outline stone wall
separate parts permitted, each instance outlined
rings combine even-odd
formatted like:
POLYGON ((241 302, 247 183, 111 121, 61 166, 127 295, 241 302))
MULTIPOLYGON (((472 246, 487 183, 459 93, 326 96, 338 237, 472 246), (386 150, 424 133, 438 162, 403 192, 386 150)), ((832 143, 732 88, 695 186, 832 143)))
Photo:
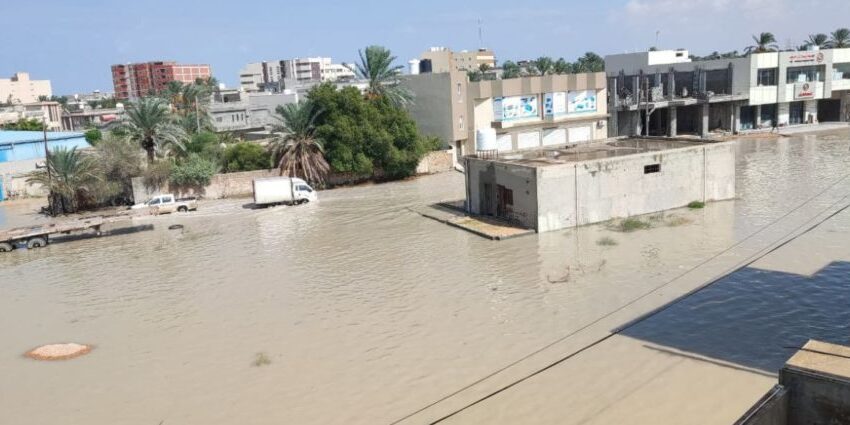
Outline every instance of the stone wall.
POLYGON ((417 167, 416 172, 417 175, 427 174, 431 174, 449 171, 453 170, 454 158, 454 153, 452 149, 434 151, 425 155, 417 167))

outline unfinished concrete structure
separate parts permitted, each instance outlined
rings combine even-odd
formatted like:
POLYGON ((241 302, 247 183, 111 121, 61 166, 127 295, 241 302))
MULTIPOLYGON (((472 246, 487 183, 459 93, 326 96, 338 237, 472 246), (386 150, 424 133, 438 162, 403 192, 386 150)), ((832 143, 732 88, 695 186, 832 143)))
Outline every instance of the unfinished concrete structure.
POLYGON ((705 60, 692 60, 687 50, 670 50, 611 55, 605 58, 610 91, 609 106, 612 112, 609 126, 612 135, 639 135, 674 136, 681 134, 707 136, 710 131, 719 130, 736 133, 742 130, 778 127, 828 121, 847 121, 850 117, 850 49, 829 49, 817 51, 770 52, 705 60))
POLYGON ((498 217, 543 232, 600 222, 615 218, 645 214, 684 206, 693 201, 707 201, 731 199, 735 196, 735 152, 733 143, 704 143, 696 141, 640 139, 627 139, 586 144, 571 148, 550 149, 496 156, 489 158, 482 155, 465 157, 467 209, 469 213, 498 217))

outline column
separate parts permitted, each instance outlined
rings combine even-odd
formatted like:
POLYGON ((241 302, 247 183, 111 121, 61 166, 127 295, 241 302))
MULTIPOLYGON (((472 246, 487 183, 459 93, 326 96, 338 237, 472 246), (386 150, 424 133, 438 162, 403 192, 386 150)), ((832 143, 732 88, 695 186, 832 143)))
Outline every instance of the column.
POLYGON ((760 129, 762 124, 761 119, 761 105, 757 105, 755 108, 754 127, 756 129, 760 129))
POLYGON ((730 130, 732 134, 737 134, 739 126, 740 118, 740 108, 737 102, 730 102, 730 130))
POLYGON ((700 130, 700 136, 703 138, 707 138, 709 134, 709 104, 707 102, 701 105, 700 130))
POLYGON ((642 129, 641 110, 636 110, 638 111, 630 112, 631 122, 632 120, 633 135, 639 137, 642 135, 642 129))
POLYGON ((668 108, 668 129, 667 133, 669 137, 677 137, 677 107, 672 107, 672 106, 668 108))

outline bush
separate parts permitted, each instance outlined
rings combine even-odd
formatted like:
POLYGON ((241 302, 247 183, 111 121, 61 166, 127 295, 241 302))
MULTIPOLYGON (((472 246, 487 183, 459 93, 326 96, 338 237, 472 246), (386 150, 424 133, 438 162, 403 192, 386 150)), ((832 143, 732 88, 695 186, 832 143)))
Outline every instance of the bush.
POLYGON ((693 209, 701 209, 705 207, 705 203, 700 201, 691 201, 687 206, 688 208, 693 209))
POLYGON ((84 136, 87 142, 92 146, 96 146, 103 138, 101 131, 95 128, 92 128, 85 131, 84 136))
POLYGON ((178 186, 190 186, 201 187, 206 186, 210 183, 211 177, 217 173, 218 169, 217 164, 213 161, 195 154, 191 154, 186 160, 172 168, 169 178, 170 182, 178 186))
POLYGON ((651 227, 650 223, 641 220, 636 218, 628 218, 619 223, 619 229, 624 232, 630 232, 638 230, 650 228, 651 227))
POLYGON ((614 246, 618 245, 618 242, 612 238, 607 236, 601 238, 597 241, 597 245, 602 246, 614 246))
POLYGON ((223 172, 234 172, 258 170, 271 168, 271 161, 270 154, 265 148, 253 143, 242 142, 227 147, 222 154, 223 172))
POLYGON ((112 204, 129 204, 132 200, 133 193, 131 179, 142 174, 142 165, 144 160, 141 152, 136 144, 125 139, 106 137, 95 146, 95 155, 99 164, 99 169, 103 174, 104 180, 112 185, 114 192, 105 203, 112 204))

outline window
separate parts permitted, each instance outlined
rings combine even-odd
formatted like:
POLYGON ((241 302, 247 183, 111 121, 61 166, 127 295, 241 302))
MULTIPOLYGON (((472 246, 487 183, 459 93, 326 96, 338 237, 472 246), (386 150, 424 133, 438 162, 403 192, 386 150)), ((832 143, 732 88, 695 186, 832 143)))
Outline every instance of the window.
POLYGON ((461 83, 457 83, 457 96, 461 97, 459 101, 462 101, 462 85, 461 83))
POLYGON ((759 86, 777 86, 777 68, 771 68, 767 69, 758 69, 757 84, 759 86))
POLYGON ((296 188, 298 191, 310 193, 312 190, 309 186, 303 185, 298 185, 296 188))
POLYGON ((787 84, 824 81, 825 67, 823 66, 806 66, 802 67, 788 68, 787 73, 787 84))
POLYGON ((660 173, 660 164, 653 164, 651 165, 646 165, 644 168, 644 174, 660 173))
POLYGON ((459 118, 459 127, 461 130, 464 129, 464 118, 462 114, 459 118))
POLYGON ((149 205, 158 205, 161 203, 161 199, 159 198, 155 198, 150 201, 149 200, 149 205))
POLYGON ((839 64, 835 64, 833 70, 833 80, 850 80, 850 63, 843 63, 839 64))

